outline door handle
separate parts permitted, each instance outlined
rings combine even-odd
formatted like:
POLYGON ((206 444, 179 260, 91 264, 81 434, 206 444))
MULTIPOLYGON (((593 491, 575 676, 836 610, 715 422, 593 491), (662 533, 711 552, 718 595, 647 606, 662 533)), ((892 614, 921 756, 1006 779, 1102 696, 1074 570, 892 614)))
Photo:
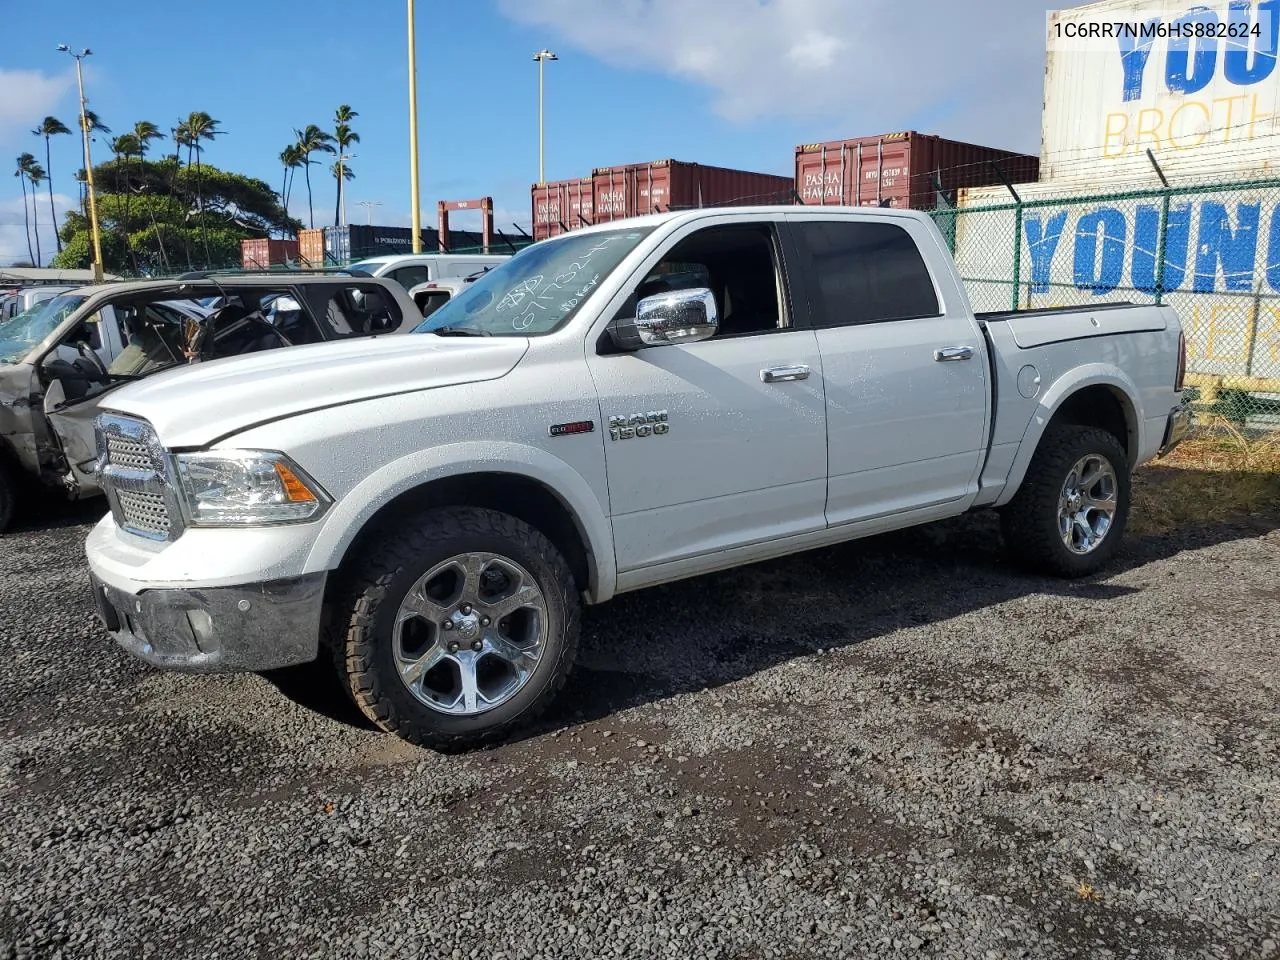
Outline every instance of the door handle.
POLYGON ((767 368, 760 371, 761 380, 765 383, 771 383, 802 380, 807 379, 810 374, 810 366, 802 364, 797 364, 767 368))
POLYGON ((940 362, 948 362, 953 361, 968 360, 972 358, 974 354, 974 349, 970 346, 953 346, 935 350, 933 353, 934 360, 940 362))

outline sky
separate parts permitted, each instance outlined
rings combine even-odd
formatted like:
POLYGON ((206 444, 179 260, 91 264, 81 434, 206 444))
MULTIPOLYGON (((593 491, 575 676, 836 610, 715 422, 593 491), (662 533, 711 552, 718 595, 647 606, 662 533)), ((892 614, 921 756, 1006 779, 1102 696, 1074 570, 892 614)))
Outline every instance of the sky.
MULTIPOLYGON (((497 229, 530 228, 530 185, 538 178, 537 50, 547 46, 561 58, 546 65, 545 119, 547 180, 586 176, 596 167, 669 158, 791 176, 796 144, 910 129, 1038 154, 1047 7, 1033 0, 750 0, 417 0, 419 135, 424 224, 434 224, 436 200, 495 197, 497 229)), ((75 64, 56 44, 94 50, 84 62, 88 104, 117 134, 146 119, 167 130, 194 109, 209 112, 225 132, 204 151, 207 162, 282 185, 278 154, 307 122, 331 129, 334 109, 345 102, 358 111, 347 219, 365 223, 361 201, 375 202, 372 222, 396 226, 410 223, 405 0, 369 0, 361 5, 331 0, 225 0, 192 8, 166 0, 134 0, 126 6, 74 0, 24 4, 5 0, 0 51, 0 154, 11 173, 18 153, 29 150, 44 164, 44 142, 29 132, 48 113, 76 129, 75 64)), ((27 256, 19 179, 0 177, 0 265, 27 256)), ((51 162, 58 210, 75 204, 74 171, 81 166, 78 135, 54 137, 51 162)), ((335 183, 326 166, 311 169, 316 225, 334 223, 335 183)), ((53 244, 47 192, 38 210, 45 261, 53 244)), ((301 176, 289 205, 294 216, 310 221, 301 176)), ((456 214, 451 226, 475 229, 477 214, 456 214)), ((95 162, 110 157, 102 135, 93 144, 95 162)))

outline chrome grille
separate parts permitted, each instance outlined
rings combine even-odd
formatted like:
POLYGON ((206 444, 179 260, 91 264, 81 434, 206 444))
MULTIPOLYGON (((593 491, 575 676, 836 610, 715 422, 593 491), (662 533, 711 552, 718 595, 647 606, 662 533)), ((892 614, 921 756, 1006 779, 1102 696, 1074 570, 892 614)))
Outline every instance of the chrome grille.
POLYGON ((106 435, 106 465, 112 465, 134 470, 153 471, 157 469, 155 458, 148 444, 139 439, 112 432, 106 435))
POLYGON ((96 421, 101 484, 110 504, 116 525, 127 532, 153 540, 174 540, 181 534, 184 526, 170 460, 150 424, 142 420, 110 413, 102 413, 96 421))
POLYGON ((149 536, 167 539, 170 533, 171 523, 168 508, 163 495, 159 493, 120 490, 116 494, 126 529, 149 536))

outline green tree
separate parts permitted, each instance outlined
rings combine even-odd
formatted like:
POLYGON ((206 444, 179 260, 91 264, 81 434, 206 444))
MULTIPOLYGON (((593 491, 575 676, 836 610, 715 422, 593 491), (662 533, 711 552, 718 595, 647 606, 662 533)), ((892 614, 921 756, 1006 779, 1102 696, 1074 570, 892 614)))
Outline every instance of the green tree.
POLYGON ((334 138, 337 148, 338 159, 333 171, 337 185, 335 211, 335 226, 340 225, 345 180, 351 179, 342 173, 345 162, 343 158, 349 145, 360 142, 360 136, 352 130, 349 123, 360 114, 344 103, 338 107, 335 113, 335 123, 334 138))
MULTIPOLYGON (((96 113, 90 110, 85 110, 83 114, 83 123, 90 135, 97 133, 108 134, 112 132, 110 128, 104 124, 96 113)), ((87 179, 82 175, 77 177, 80 187, 80 203, 82 210, 86 203, 86 197, 87 179)))
POLYGON ((33 262, 38 262, 32 247, 30 218, 27 200, 26 188, 28 171, 35 162, 35 156, 27 151, 17 157, 14 176, 20 178, 20 185, 22 189, 24 206, 24 220, 29 256, 33 262))
MULTIPOLYGON (((109 160, 94 167, 95 180, 102 185, 96 201, 102 234, 104 269, 122 273, 134 272, 155 273, 168 270, 168 264, 186 263, 189 269, 199 266, 215 268, 239 264, 239 242, 244 239, 297 230, 302 225, 288 217, 273 189, 264 181, 203 164, 199 173, 204 207, 198 210, 190 202, 196 191, 196 168, 180 167, 171 154, 155 162, 133 155, 130 159, 109 160), (192 247, 203 251, 205 243, 209 249, 195 264, 189 256, 192 247), (128 163, 128 176, 117 169, 128 163)), ((55 260, 55 265, 69 268, 87 266, 89 223, 83 212, 71 211, 64 218, 64 250, 55 260)))
POLYGON ((35 238, 36 265, 42 264, 42 256, 40 244, 38 216, 38 206, 36 202, 39 184, 47 179, 45 170, 37 162, 33 162, 27 167, 26 176, 31 185, 32 197, 32 232, 35 238))
POLYGON ((143 120, 135 123, 133 134, 139 146, 138 154, 141 159, 148 152, 151 141, 165 139, 165 136, 153 122, 143 120))
POLYGON ((302 156, 308 197, 309 219, 310 226, 314 229, 314 213, 309 172, 310 165, 319 161, 310 160, 313 152, 335 153, 333 136, 313 123, 301 130, 294 129, 297 140, 297 146, 302 156))
POLYGON ((62 247, 58 229, 56 210, 54 202, 50 139, 56 135, 68 134, 72 133, 61 121, 52 116, 46 116, 38 127, 31 131, 33 135, 44 138, 46 149, 46 169, 49 173, 48 180, 48 190, 51 218, 53 225, 57 251, 60 252, 62 247))

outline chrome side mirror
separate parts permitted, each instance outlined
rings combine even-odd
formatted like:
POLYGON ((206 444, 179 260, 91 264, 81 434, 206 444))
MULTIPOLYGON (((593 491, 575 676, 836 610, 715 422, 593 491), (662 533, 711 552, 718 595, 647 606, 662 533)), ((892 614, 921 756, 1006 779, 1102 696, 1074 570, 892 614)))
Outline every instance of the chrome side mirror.
POLYGON ((633 350, 643 347, 702 341, 709 338, 717 332, 719 324, 718 312, 713 292, 705 287, 657 294, 643 299, 637 304, 637 316, 633 319, 619 320, 610 326, 609 331, 615 345, 622 349, 633 350))

